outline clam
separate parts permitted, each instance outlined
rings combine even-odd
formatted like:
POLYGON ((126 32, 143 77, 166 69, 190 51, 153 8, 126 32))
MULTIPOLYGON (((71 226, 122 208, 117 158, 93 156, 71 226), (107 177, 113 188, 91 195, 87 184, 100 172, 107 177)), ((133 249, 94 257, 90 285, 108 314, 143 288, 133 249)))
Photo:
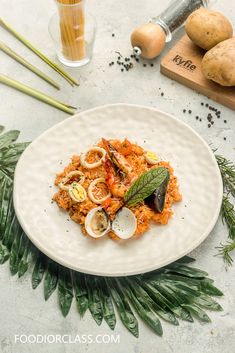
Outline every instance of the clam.
POLYGON ((150 207, 156 212, 160 213, 162 212, 164 208, 167 189, 170 177, 168 176, 163 182, 149 197, 145 199, 145 203, 150 207))
POLYGON ((85 228, 87 232, 91 237, 95 238, 99 238, 105 235, 110 229, 110 222, 109 218, 107 214, 103 209, 102 207, 97 207, 93 209, 87 214, 85 221, 85 228))
POLYGON ((86 217, 85 222, 85 228, 87 232, 91 237, 96 238, 100 238, 106 234, 111 230, 121 239, 125 240, 131 238, 134 234, 136 230, 137 226, 137 222, 136 218, 134 214, 129 208, 123 207, 116 215, 111 226, 111 223, 108 215, 102 207, 96 207, 89 212, 86 217))
POLYGON ((134 234, 136 230, 137 226, 137 221, 135 216, 133 212, 129 209, 125 207, 123 207, 117 214, 112 223, 112 231, 121 239, 126 239, 124 240, 131 238, 134 234))

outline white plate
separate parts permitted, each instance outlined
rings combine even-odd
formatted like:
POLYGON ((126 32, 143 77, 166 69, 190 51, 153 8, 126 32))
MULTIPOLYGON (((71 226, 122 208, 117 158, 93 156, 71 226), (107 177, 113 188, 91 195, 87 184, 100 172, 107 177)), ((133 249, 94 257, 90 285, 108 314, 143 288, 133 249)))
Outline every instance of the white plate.
POLYGON ((222 198, 222 182, 219 170, 213 153, 201 137, 188 126, 175 118, 157 110, 140 106, 118 104, 105 106, 87 111, 65 120, 47 131, 37 138, 25 151, 19 161, 15 172, 14 191, 14 203, 17 216, 24 230, 30 239, 41 251, 54 260, 65 266, 81 272, 99 275, 114 276, 131 275, 157 269, 178 259, 193 250, 208 236, 215 224, 219 214, 222 198), (173 206, 175 214, 167 226, 153 225, 150 230, 138 239, 132 239, 121 244, 113 241, 108 238, 102 238, 98 242, 83 236, 79 225, 68 219, 68 215, 59 209, 56 204, 51 204, 51 199, 56 189, 53 185, 56 173, 60 172, 68 163, 71 156, 80 153, 102 137, 111 138, 127 138, 160 154, 169 159, 179 179, 180 187, 183 197, 183 201, 173 206))

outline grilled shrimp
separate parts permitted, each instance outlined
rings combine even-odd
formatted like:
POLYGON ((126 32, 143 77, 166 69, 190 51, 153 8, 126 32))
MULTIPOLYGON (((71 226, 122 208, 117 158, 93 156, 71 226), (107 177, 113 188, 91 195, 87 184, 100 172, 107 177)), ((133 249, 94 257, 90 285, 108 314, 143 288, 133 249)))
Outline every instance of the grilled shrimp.
POLYGON ((133 182, 136 180, 137 176, 134 172, 132 168, 124 156, 117 151, 114 147, 108 140, 102 139, 103 145, 106 151, 109 158, 106 157, 104 164, 106 172, 106 182, 113 196, 123 198, 125 193, 133 182))

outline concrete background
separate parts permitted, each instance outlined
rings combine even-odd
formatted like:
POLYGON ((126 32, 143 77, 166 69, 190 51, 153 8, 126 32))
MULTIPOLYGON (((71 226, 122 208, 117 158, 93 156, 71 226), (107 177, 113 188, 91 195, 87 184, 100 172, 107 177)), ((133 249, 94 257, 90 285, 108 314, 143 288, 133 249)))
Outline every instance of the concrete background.
MULTIPOLYGON (((235 161, 235 119, 234 112, 216 103, 212 105, 221 110, 222 116, 211 129, 207 129, 207 109, 201 106, 200 102, 211 103, 208 99, 162 76, 159 72, 159 59, 154 61, 154 67, 137 65, 130 72, 122 73, 117 65, 109 67, 109 61, 116 61, 115 51, 119 51, 124 55, 130 55, 129 34, 135 26, 145 22, 148 18, 161 12, 169 2, 168 0, 125 0, 119 1, 109 0, 97 1, 87 0, 87 6, 98 22, 97 38, 92 62, 84 68, 69 71, 80 79, 81 85, 77 88, 72 88, 45 64, 0 27, 0 38, 62 84, 63 89, 58 92, 8 57, 4 53, 0 53, 0 62, 1 72, 77 106, 79 112, 103 104, 122 102, 135 103, 156 107, 177 117, 190 125, 210 144, 225 156, 235 161), (183 113, 183 109, 191 109, 193 114, 183 113), (195 119, 196 114, 203 118, 201 123, 195 119), (227 124, 223 122, 226 118, 227 124)), ((190 353, 230 353, 235 350, 235 328, 234 267, 226 271, 222 260, 214 256, 216 252, 215 247, 228 236, 220 220, 213 231, 204 243, 191 254, 197 259, 196 266, 207 271, 225 295, 220 301, 225 311, 211 314, 212 324, 192 324, 181 322, 179 328, 163 323, 164 334, 163 338, 156 337, 145 325, 140 324, 140 339, 135 339, 123 327, 119 320, 114 334, 120 335, 120 343, 98 344, 31 344, 15 343, 14 334, 69 334, 73 336, 85 334, 111 334, 105 323, 100 327, 96 326, 89 313, 80 321, 74 304, 67 318, 63 318, 58 308, 56 295, 52 296, 47 304, 43 301, 42 285, 35 292, 31 288, 30 272, 20 280, 10 275, 7 263, 0 267, 0 353, 52 352, 56 353, 93 352, 98 350, 102 352, 157 353, 181 352, 190 353)), ((22 131, 21 140, 32 140, 48 128, 66 118, 65 114, 5 86, 0 86, 0 101, 1 107, 0 122, 8 129, 18 129, 22 131)), ((50 57, 54 59, 54 49, 47 30, 49 19, 56 9, 53 1, 43 0, 38 1, 22 0, 0 0, 0 13, 3 18, 24 34, 50 57)), ((235 27, 235 4, 229 0, 221 0, 214 7, 229 16, 235 27)), ((182 33, 181 30, 168 47, 172 46, 182 33)))

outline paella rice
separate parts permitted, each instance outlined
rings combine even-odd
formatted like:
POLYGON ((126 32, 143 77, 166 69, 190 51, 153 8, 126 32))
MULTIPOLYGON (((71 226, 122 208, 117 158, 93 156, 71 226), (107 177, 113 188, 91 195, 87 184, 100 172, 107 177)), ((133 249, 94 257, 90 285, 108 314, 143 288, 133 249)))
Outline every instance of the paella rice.
MULTIPOLYGON (((153 152, 144 150, 142 147, 126 139, 122 141, 118 140, 109 140, 101 139, 97 144, 80 155, 76 155, 72 156, 71 161, 64 169, 61 173, 57 174, 54 184, 58 187, 58 191, 53 197, 53 199, 61 209, 67 212, 73 221, 81 225, 83 233, 94 238, 98 238, 106 234, 115 240, 126 239, 143 235, 150 228, 153 223, 163 225, 167 225, 173 214, 172 206, 174 202, 181 201, 182 197, 180 192, 177 178, 174 174, 174 171, 169 162, 163 160, 153 152), (132 185, 138 181, 140 176, 158 168, 162 168, 166 169, 169 175, 169 179, 165 185, 165 191, 158 198, 163 207, 154 207, 154 203, 150 201, 151 195, 137 204, 131 205, 125 205, 125 196, 132 185), (127 209, 125 214, 127 226, 132 234, 122 236, 125 232, 122 230, 116 231, 112 226, 117 216, 122 214, 121 209, 127 209)), ((121 219, 119 223, 119 229, 121 223, 125 225, 121 219)))

